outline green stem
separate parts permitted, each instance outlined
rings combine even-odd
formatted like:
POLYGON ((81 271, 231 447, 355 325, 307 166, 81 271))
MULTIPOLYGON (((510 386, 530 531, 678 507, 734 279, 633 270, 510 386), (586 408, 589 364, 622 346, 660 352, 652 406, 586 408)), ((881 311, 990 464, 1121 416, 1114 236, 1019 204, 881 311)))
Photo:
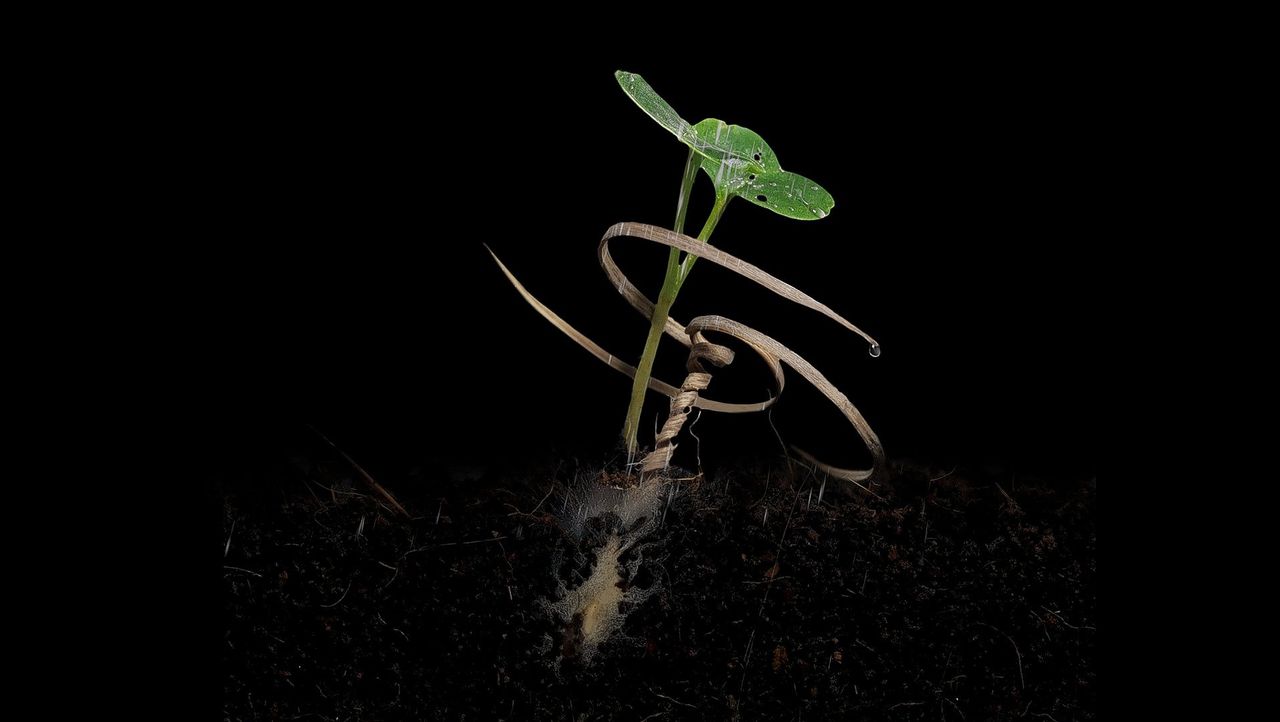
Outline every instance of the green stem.
MULTIPOLYGON (((728 201, 728 196, 717 196, 716 201, 702 231, 698 237, 698 241, 708 242, 711 234, 718 222, 728 201)), ((682 287, 698 257, 686 254, 679 268, 676 289, 677 294, 682 287)))
MULTIPOLYGON (((637 449, 638 425, 657 347, 661 334, 661 330, 675 297, 679 272, 679 250, 671 247, 662 289, 652 318, 663 318, 662 324, 652 322, 642 358, 633 381, 631 396, 623 431, 623 435, 627 448, 629 465, 637 449), (655 326, 658 336, 654 338, 655 326)), ((673 229, 678 233, 683 233, 688 207, 699 166, 698 155, 690 148, 683 174, 673 229)))
POLYGON ((678 200, 676 219, 673 228, 677 233, 683 233, 693 186, 696 179, 699 163, 697 155, 691 148, 687 159, 678 200))
POLYGON ((678 273, 678 263, 670 263, 668 269, 667 279, 662 288, 655 306, 650 328, 633 383, 632 395, 623 431, 627 447, 628 463, 633 460, 638 446, 638 428, 645 394, 647 390, 657 350, 669 312, 677 293, 675 280, 678 273))
MULTIPOLYGON (((628 464, 632 461, 638 446, 638 430, 645 394, 647 390, 658 348, 670 310, 696 258, 687 254, 682 265, 679 260, 680 252, 673 247, 669 254, 668 265, 663 285, 655 305, 650 328, 633 383, 632 394, 623 433, 628 455, 628 464)), ((687 164, 677 212, 676 231, 682 232, 689 198, 697 167, 692 151, 687 164)), ((717 195, 715 203, 698 237, 699 241, 706 242, 710 237, 728 201, 728 196, 717 195)))

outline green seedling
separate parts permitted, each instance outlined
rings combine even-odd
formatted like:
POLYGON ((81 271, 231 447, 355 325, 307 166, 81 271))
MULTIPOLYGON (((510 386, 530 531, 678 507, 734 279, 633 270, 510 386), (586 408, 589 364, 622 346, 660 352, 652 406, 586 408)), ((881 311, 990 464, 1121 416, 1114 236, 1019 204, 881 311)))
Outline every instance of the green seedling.
POLYGON ((759 356, 769 370, 779 395, 784 385, 783 365, 796 372, 832 402, 859 434, 873 457, 870 469, 844 469, 825 464, 796 448, 795 452, 816 469, 874 492, 864 484, 885 467, 884 452, 875 433, 848 398, 802 357, 774 339, 733 320, 715 315, 697 316, 684 325, 670 318, 670 310, 698 257, 744 277, 788 301, 813 310, 867 340, 871 357, 881 355, 875 340, 826 305, 755 266, 710 245, 708 241, 729 201, 738 196, 790 218, 814 220, 826 217, 835 205, 830 195, 814 181, 782 169, 772 148, 754 131, 711 118, 692 125, 684 120, 638 75, 618 71, 615 78, 642 110, 689 147, 673 230, 635 222, 617 223, 607 229, 597 249, 598 261, 613 285, 631 306, 651 321, 639 366, 631 366, 584 335, 531 294, 494 254, 494 260, 518 292, 539 314, 599 360, 634 379, 624 430, 629 472, 622 484, 654 482, 653 473, 667 469, 683 424, 694 409, 733 414, 760 412, 770 407, 778 396, 756 403, 728 403, 701 396, 712 378, 706 366, 721 367, 733 361, 734 352, 707 339, 706 332, 735 338, 759 356), (609 241, 625 236, 669 247, 667 270, 657 302, 648 299, 620 270, 609 254, 609 241), (670 398, 670 413, 655 438, 654 448, 638 463, 641 472, 638 482, 629 475, 637 449, 639 420, 648 389, 670 398), (660 338, 664 333, 689 347, 688 374, 679 387, 651 377, 660 338), (691 190, 702 170, 714 190, 714 204, 697 239, 683 234, 691 190))
MULTIPOLYGON (((689 200, 700 168, 710 180, 715 194, 714 204, 696 239, 707 244, 730 199, 740 197, 787 217, 802 220, 816 220, 826 217, 835 205, 832 197, 821 186, 805 177, 782 169, 772 148, 753 130, 712 118, 690 125, 639 75, 618 70, 616 77, 623 90, 647 114, 690 148, 681 185, 674 228, 677 233, 683 233, 689 200)), ((623 434, 629 459, 634 457, 638 444, 639 422, 660 340, 671 309, 698 257, 674 248, 670 249, 664 281, 652 314, 650 328, 634 378, 623 434)))
POLYGON ((790 218, 814 220, 826 217, 835 205, 830 195, 813 181, 782 169, 772 148, 754 131, 715 119, 688 124, 638 75, 618 71, 617 82, 644 111, 689 147, 673 230, 634 222, 617 223, 606 230, 597 249, 598 259, 609 280, 629 304, 652 321, 639 365, 633 368, 584 335, 531 294, 494 253, 494 260, 515 289, 541 316, 598 359, 635 380, 623 433, 629 457, 627 475, 602 472, 580 496, 566 497, 559 519, 576 543, 591 545, 596 563, 589 574, 579 574, 572 586, 560 579, 554 601, 543 600, 543 605, 562 626, 559 646, 549 635, 541 651, 558 648, 565 657, 579 655, 587 663, 621 625, 626 609, 640 603, 658 587, 643 589, 628 584, 644 558, 644 539, 661 525, 682 480, 667 473, 683 423, 694 409, 725 413, 752 413, 768 409, 778 397, 755 403, 728 403, 701 396, 712 378, 707 366, 722 367, 732 362, 735 352, 706 338, 708 333, 733 338, 755 353, 768 368, 779 395, 784 387, 783 365, 796 372, 838 408, 862 439, 873 457, 870 469, 843 469, 821 462, 799 449, 793 450, 816 470, 875 492, 862 484, 884 469, 884 452, 875 434, 851 401, 800 355, 761 332, 719 315, 701 315, 683 324, 670 319, 670 310, 698 257, 748 279, 784 299, 825 316, 868 341, 871 356, 879 356, 879 345, 868 335, 827 306, 794 287, 707 243, 729 201, 738 196, 790 218), (608 242, 624 236, 669 247, 666 276, 656 303, 629 281, 610 257, 608 242), (644 396, 649 389, 670 397, 670 414, 634 477, 631 472, 644 396), (689 347, 688 373, 678 387, 650 377, 659 342, 664 332, 689 347), (696 239, 683 234, 689 199, 701 169, 714 189, 714 204, 696 239))

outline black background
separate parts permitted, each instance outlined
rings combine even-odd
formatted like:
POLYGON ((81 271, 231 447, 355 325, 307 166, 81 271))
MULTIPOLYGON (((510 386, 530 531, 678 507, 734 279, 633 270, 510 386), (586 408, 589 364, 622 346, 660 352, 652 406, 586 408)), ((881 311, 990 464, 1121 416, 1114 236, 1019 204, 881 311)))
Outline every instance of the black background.
MULTIPOLYGON (((837 201, 830 218, 795 222, 741 201, 731 203, 712 241, 827 303, 881 341, 883 356, 872 360, 860 339, 709 264, 698 267, 673 311, 677 319, 717 312, 756 327, 805 355, 860 407, 892 457, 1079 476, 1093 474, 1097 463, 1095 385, 1108 356, 1097 326, 1098 246, 1107 233, 1095 210, 1110 201, 1095 190, 1106 171, 1095 148, 1110 111, 1081 73, 1089 48, 1027 36, 1020 41, 938 41, 904 32, 880 40, 870 31, 837 59, 753 46, 731 62, 703 47, 677 62, 629 47, 547 48, 542 40, 449 53, 416 44, 335 41, 244 57, 227 47, 228 72, 214 72, 201 119, 200 211, 185 255, 170 277, 185 320, 171 335, 191 380, 174 398, 202 421, 191 428, 217 457, 234 464, 287 448, 312 423, 386 481, 426 461, 489 464, 575 457, 587 464, 613 459, 631 382, 591 358, 538 317, 511 289, 481 245, 487 242, 541 300, 617 355, 635 360, 647 326, 612 290, 595 263, 594 249, 605 228, 622 219, 670 226, 686 150, 623 95, 612 74, 618 68, 640 73, 690 122, 710 116, 747 126, 770 142, 784 167, 821 182, 837 201)), ((856 437, 834 409, 794 375, 774 419, 783 438, 843 466, 865 461, 856 437)), ((715 467, 778 452, 765 416, 704 416, 697 424, 704 462, 715 467)), ((746 353, 713 380, 712 397, 744 400, 767 393, 763 368, 746 353)), ((656 294, 666 254, 656 246, 620 240, 614 253, 640 288, 656 294)), ((659 376, 677 382, 684 360, 674 343, 663 343, 659 376)), ((709 183, 701 179, 687 230, 696 232, 709 204, 709 183)), ((646 427, 663 403, 651 394, 646 427)))

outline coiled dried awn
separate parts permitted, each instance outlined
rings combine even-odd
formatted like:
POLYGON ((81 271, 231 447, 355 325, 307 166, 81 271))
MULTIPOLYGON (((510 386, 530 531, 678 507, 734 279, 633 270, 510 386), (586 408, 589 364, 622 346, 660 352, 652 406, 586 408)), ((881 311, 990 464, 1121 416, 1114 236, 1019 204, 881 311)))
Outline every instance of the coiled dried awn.
MULTIPOLYGON (((640 461, 642 473, 650 473, 666 468, 676 448, 675 439, 692 408, 725 413, 748 413, 769 409, 785 388, 784 363, 802 376, 838 408, 864 441, 873 458, 870 469, 843 469, 822 462, 795 446, 792 451, 822 472, 849 481, 873 494, 862 482, 870 482, 885 469, 885 454, 877 437, 857 408, 809 362, 772 338, 738 322, 718 315, 701 315, 684 325, 669 317, 664 332, 689 348, 688 374, 679 388, 653 377, 647 387, 672 399, 669 417, 658 434, 655 447, 640 461), (722 333, 737 339, 755 351, 771 371, 777 391, 769 400, 755 403, 725 403, 700 396, 712 377, 703 365, 704 361, 720 368, 733 361, 734 353, 726 347, 707 341, 706 332, 722 333)), ((611 239, 622 237, 638 238, 677 249, 701 258, 747 278, 786 299, 824 315, 868 341, 874 354, 880 349, 874 339, 822 303, 755 266, 694 238, 653 225, 626 222, 613 225, 606 231, 598 247, 598 261, 619 293, 645 318, 650 319, 655 305, 624 276, 607 249, 611 239)), ((582 334, 535 298, 490 249, 495 261, 520 294, 543 317, 601 361, 631 378, 636 370, 582 334)))

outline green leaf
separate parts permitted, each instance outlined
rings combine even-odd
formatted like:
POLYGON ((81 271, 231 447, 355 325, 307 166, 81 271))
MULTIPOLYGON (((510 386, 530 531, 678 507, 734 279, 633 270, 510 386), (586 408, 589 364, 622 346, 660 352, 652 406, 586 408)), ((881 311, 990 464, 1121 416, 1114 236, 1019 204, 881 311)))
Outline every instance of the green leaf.
POLYGON ((640 75, 619 70, 614 74, 625 93, 649 116, 687 145, 694 146, 697 142, 690 124, 679 116, 676 112, 640 75))
POLYGON ((772 149, 758 134, 744 127, 709 118, 691 126, 639 75, 618 70, 615 75, 624 92, 648 115, 701 156, 701 168, 710 178, 718 198, 740 196, 757 205, 768 208, 781 215, 801 220, 815 220, 825 217, 833 208, 834 200, 820 185, 800 175, 782 170, 772 149))
POLYGON ((717 193, 740 197, 787 217, 802 220, 814 220, 825 218, 835 205, 832 196, 815 182, 803 176, 782 169, 772 148, 756 133, 745 127, 726 124, 718 119, 705 119, 694 127, 695 135, 708 140, 721 151, 720 158, 702 157, 701 168, 711 179, 717 193))
MULTIPOLYGON (((719 123, 710 119, 693 126, 686 121, 638 74, 616 71, 615 76, 625 93, 648 115, 664 128, 703 157, 717 161, 734 153, 732 148, 722 146, 719 142, 720 129, 707 123, 719 123)), ((741 156, 741 160, 747 160, 747 156, 741 156)))

